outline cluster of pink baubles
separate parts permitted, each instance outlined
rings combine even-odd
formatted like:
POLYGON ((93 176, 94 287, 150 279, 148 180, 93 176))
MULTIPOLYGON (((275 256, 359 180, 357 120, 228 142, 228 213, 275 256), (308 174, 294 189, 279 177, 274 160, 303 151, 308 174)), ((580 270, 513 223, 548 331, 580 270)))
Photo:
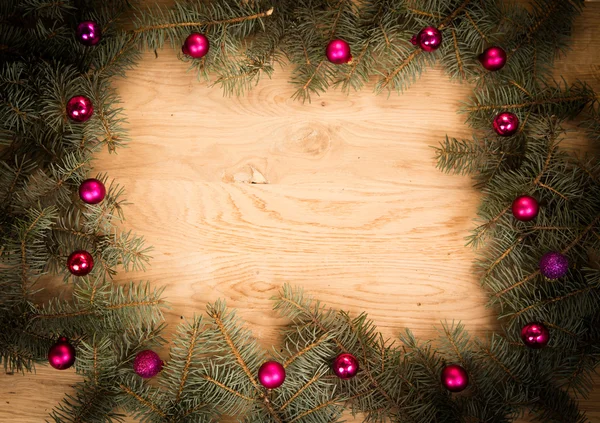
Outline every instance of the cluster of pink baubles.
MULTIPOLYGON (((70 368, 75 362, 76 351, 66 337, 62 337, 49 349, 48 360, 52 367, 61 370, 70 368)), ((467 370, 459 364, 447 364, 441 369, 441 383, 449 392, 460 392, 467 388, 469 383, 469 376, 467 370)), ((133 363, 133 371, 143 378, 152 378, 162 371, 164 363, 153 350, 144 350, 137 353, 133 363)), ((285 366, 276 361, 265 361, 258 370, 257 375, 259 383, 268 390, 279 388, 286 380, 286 371, 285 366)), ((525 345, 533 349, 544 348, 548 343, 550 339, 548 330, 543 323, 533 322, 522 327, 521 338, 525 345)), ((336 356, 331 365, 331 369, 336 376, 343 380, 351 379, 359 373, 359 363, 355 356, 349 353, 343 353, 336 356)))
MULTIPOLYGON (((61 337, 49 350, 48 359, 52 367, 61 370, 71 367, 75 361, 75 349, 66 337, 61 337)), ((284 383, 286 376, 285 367, 277 361, 267 361, 258 369, 258 380, 266 389, 276 389, 284 383)), ((163 369, 163 362, 157 354, 150 350, 143 350, 136 355, 133 365, 134 371, 143 378, 153 377, 163 369)), ((444 387, 452 392, 460 392, 468 386, 469 380, 467 371, 459 364, 450 364, 443 367, 441 375, 441 381, 444 387)), ((568 259, 559 252, 549 252, 540 259, 540 270, 543 275, 551 279, 556 279, 565 275, 568 270, 568 259)), ((537 349, 546 346, 550 339, 549 331, 543 323, 533 322, 522 327, 521 340, 530 348, 537 349)), ((67 115, 73 122, 85 122, 91 118, 94 110, 92 102, 87 96, 77 95, 67 101, 67 115)), ((523 195, 516 198, 512 204, 512 214, 519 221, 530 221, 536 218, 539 212, 539 204, 534 197, 523 195)), ((97 204, 104 200, 106 193, 105 185, 98 179, 87 179, 79 186, 79 196, 84 203, 92 205, 97 204)), ((433 52, 442 45, 442 33, 436 27, 425 27, 411 39, 412 43, 427 52, 433 52)), ((195 59, 200 59, 208 53, 210 45, 208 38, 203 34, 194 32, 187 37, 182 47, 183 54, 195 59)), ((76 276, 85 276, 92 271, 94 263, 92 255, 83 249, 74 252, 68 257, 67 264, 69 271, 76 276)), ((344 353, 337 356, 332 363, 332 370, 341 379, 350 379, 357 375, 359 368, 358 360, 352 354, 344 353)), ((349 64, 352 59, 350 45, 342 39, 334 39, 329 42, 325 51, 326 58, 333 64, 349 64)), ((484 68, 490 71, 500 70, 507 62, 506 52, 500 47, 492 46, 479 55, 478 59, 484 68)), ((512 136, 517 132, 519 125, 518 117, 512 112, 502 112, 493 119, 493 129, 499 136, 512 136)), ((92 21, 84 21, 79 24, 76 31, 77 38, 83 45, 92 46, 97 45, 101 38, 101 30, 99 25, 92 21)))
MULTIPOLYGON (((74 122, 85 122, 92 117, 94 110, 93 103, 89 97, 82 95, 77 95, 68 100, 66 108, 67 116, 74 122)), ((208 37, 195 31, 187 37, 182 46, 182 54, 195 59, 201 59, 209 53, 210 43, 208 37)), ((433 52, 441 46, 442 40, 442 34, 439 29, 430 26, 422 29, 419 33, 412 37, 411 41, 414 45, 427 52, 433 52)), ((349 43, 342 39, 333 39, 326 45, 325 54, 328 61, 335 64, 349 64, 352 59, 351 49, 349 43)), ((497 71, 505 66, 507 59, 506 53, 501 47, 493 46, 488 48, 477 57, 484 68, 490 71, 497 71)), ((492 127, 498 135, 507 137, 517 133, 519 125, 519 119, 514 113, 506 111, 498 114, 493 120, 492 127)), ((97 45, 101 38, 101 28, 95 21, 84 21, 79 24, 76 31, 76 37, 83 45, 92 46, 97 45)))

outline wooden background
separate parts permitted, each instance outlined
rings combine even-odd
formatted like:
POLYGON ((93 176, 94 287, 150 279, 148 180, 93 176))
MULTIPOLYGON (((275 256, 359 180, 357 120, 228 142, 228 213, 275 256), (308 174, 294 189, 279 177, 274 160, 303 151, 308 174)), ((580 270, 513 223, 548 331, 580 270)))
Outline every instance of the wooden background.
MULTIPOLYGON (((463 245, 480 199, 468 177, 450 176, 435 170, 432 147, 447 135, 469 138, 470 132, 456 110, 470 92, 470 86, 451 83, 439 69, 430 70, 402 96, 376 96, 368 90, 348 96, 332 91, 308 104, 292 101, 287 70, 278 70, 272 80, 265 80, 245 98, 223 98, 219 88, 206 88, 169 49, 145 56, 141 65, 117 83, 129 121, 132 141, 129 148, 120 150, 117 155, 100 154, 94 170, 107 173, 127 189, 126 227, 144 236, 154 248, 152 261, 146 273, 117 275, 116 282, 144 279, 166 288, 165 295, 171 307, 166 313, 170 335, 181 318, 202 312, 206 303, 222 297, 243 316, 265 347, 277 342, 277 328, 286 322, 275 315, 270 299, 285 282, 298 285, 331 306, 356 312, 367 311, 387 336, 394 336, 408 326, 421 338, 433 338, 440 320, 461 320, 472 333, 481 335, 495 328, 495 310, 485 309, 486 296, 473 272, 474 251, 463 245)), ((35 375, 0 375, 0 422, 42 422, 78 378, 71 370, 62 372, 40 367, 35 375)), ((557 71, 569 80, 581 78, 600 90, 600 3, 590 4, 576 24, 573 51, 560 61, 557 71)), ((600 422, 600 380, 592 397, 581 402, 592 421, 600 422)), ((590 149, 582 133, 569 135, 567 145, 577 150, 590 149)), ((61 282, 53 281, 48 283, 58 289, 61 282)))

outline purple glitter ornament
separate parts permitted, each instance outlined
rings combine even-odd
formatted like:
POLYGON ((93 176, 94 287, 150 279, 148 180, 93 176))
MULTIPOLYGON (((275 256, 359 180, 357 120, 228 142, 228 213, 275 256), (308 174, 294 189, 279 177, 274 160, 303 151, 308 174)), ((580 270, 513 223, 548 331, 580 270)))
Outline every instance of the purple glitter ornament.
POLYGON ((548 252, 542 256, 539 262, 539 268, 542 275, 549 279, 557 279, 563 277, 567 272, 569 267, 569 263, 568 258, 564 255, 558 252, 548 252))
POLYGON ((150 350, 144 350, 137 354, 134 360, 133 366, 135 373, 144 378, 149 378, 153 377, 159 373, 162 369, 163 363, 159 356, 154 352, 150 350))

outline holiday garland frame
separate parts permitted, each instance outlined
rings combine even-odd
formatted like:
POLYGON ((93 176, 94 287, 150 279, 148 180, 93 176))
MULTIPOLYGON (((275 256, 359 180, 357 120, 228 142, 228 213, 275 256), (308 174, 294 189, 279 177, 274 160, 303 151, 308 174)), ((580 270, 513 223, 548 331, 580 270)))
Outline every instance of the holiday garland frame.
POLYGON ((209 5, 180 4, 170 11, 137 11, 130 31, 119 30, 117 17, 130 6, 125 2, 8 2, 0 6, 2 17, 2 110, 3 167, 0 179, 3 203, 3 232, 0 354, 7 370, 30 370, 34 363, 42 361, 58 336, 66 334, 77 347, 77 369, 86 379, 51 415, 55 421, 119 421, 114 407, 121 406, 144 421, 212 421, 227 413, 252 421, 336 421, 346 405, 373 421, 389 418, 400 421, 510 421, 528 408, 543 421, 581 421, 585 419, 568 393, 585 394, 598 359, 600 275, 589 253, 598 251, 599 167, 595 160, 576 160, 558 148, 562 121, 585 111, 591 135, 598 139, 597 97, 587 85, 546 82, 557 49, 565 49, 572 20, 583 4, 576 1, 537 1, 532 10, 503 8, 499 1, 419 1, 373 0, 359 6, 351 1, 216 2, 209 5), (464 108, 475 130, 489 129, 479 141, 447 139, 436 152, 441 170, 472 174, 485 195, 479 214, 482 221, 469 242, 484 247, 480 261, 484 285, 491 290, 491 303, 501 307, 506 334, 496 334, 487 342, 470 339, 461 325, 443 325, 440 349, 417 341, 408 331, 398 348, 382 338, 364 314, 354 319, 345 313, 328 310, 299 291, 285 285, 275 306, 293 322, 283 335, 284 352, 270 354, 285 366, 288 377, 280 388, 267 392, 255 376, 267 356, 236 317, 220 302, 207 307, 208 323, 199 317, 181 325, 158 388, 144 383, 131 367, 139 351, 162 344, 161 291, 133 282, 126 288, 111 285, 115 268, 142 269, 148 256, 142 239, 114 227, 124 203, 122 188, 110 184, 103 202, 85 205, 73 195, 88 175, 92 154, 105 145, 112 151, 127 141, 117 95, 110 89, 110 77, 123 74, 138 61, 140 48, 159 49, 168 41, 178 46, 194 31, 207 36, 213 48, 202 58, 181 57, 202 75, 218 74, 215 81, 229 94, 241 94, 274 69, 274 64, 285 55, 296 67, 291 82, 298 87, 295 97, 304 101, 334 85, 346 90, 362 88, 372 74, 380 75, 375 90, 403 90, 437 58, 452 77, 477 83, 473 101, 464 108), (46 272, 65 274, 65 257, 85 245, 96 261, 94 274, 74 279, 73 301, 56 300, 41 306, 30 301, 36 279, 46 272), (549 247, 568 257, 577 267, 570 269, 564 284, 549 283, 541 277, 537 261, 549 247), (458 363, 467 371, 472 386, 466 395, 452 396, 439 382, 444 363, 458 363), (509 214, 513 198, 520 193, 534 194, 544 204, 535 224, 514 221, 509 214), (525 349, 518 336, 523 324, 541 320, 551 331, 551 346, 536 352, 525 349), (488 46, 501 43, 508 53, 508 66, 499 72, 485 72, 475 57, 488 46), (331 375, 329 361, 342 352, 355 354, 362 369, 357 377, 342 381, 331 375), (507 138, 489 134, 490 121, 506 108, 520 118, 519 132, 507 138), (432 54, 409 43, 411 37, 429 25, 442 31, 445 42, 432 54), (324 59, 325 45, 335 36, 357 53, 351 63, 333 64, 324 59), (75 29, 83 19, 101 23, 102 41, 95 46, 80 46, 75 29), (77 124, 67 119, 68 100, 79 94, 95 108, 91 119, 77 124))

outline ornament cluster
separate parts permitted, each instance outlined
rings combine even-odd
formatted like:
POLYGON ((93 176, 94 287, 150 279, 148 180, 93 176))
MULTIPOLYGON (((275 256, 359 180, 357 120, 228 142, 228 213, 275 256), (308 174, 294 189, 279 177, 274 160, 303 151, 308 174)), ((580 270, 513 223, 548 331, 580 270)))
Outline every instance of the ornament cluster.
MULTIPOLYGON (((66 337, 62 337, 48 350, 48 362, 55 369, 64 370, 74 366, 77 351, 66 337)), ((440 378, 442 386, 450 392, 457 393, 466 389, 469 385, 469 375, 465 368, 458 364, 448 364, 442 368, 440 378)), ((539 260, 539 270, 542 275, 551 280, 559 279, 567 274, 569 266, 568 258, 559 252, 548 252, 539 260)), ((164 363, 153 350, 144 350, 137 354, 133 362, 133 369, 136 374, 145 379, 154 377, 163 370, 164 363)), ((267 361, 260 366, 257 374, 258 380, 263 387, 269 390, 279 388, 286 381, 286 368, 278 361, 267 361)), ((542 322, 531 322, 522 327, 520 334, 523 344, 532 349, 540 349, 548 345, 551 336, 548 329, 542 322)), ((93 116, 94 106, 90 98, 83 95, 75 95, 66 102, 66 115, 72 122, 85 123, 93 116)), ((409 40, 413 45, 423 51, 431 53, 442 47, 443 37, 441 30, 431 25, 423 28, 409 40)), ((512 214, 516 220, 523 222, 533 221, 538 215, 540 208, 538 201, 533 196, 521 195, 514 199, 511 208, 512 214)), ((356 377, 360 368, 359 362, 355 356, 349 353, 342 353, 335 357, 331 365, 332 372, 340 379, 346 380, 356 377)), ((83 203, 91 205, 99 204, 106 198, 106 189, 102 181, 93 178, 84 180, 79 187, 79 197, 83 203)), ((207 36, 193 31, 185 40, 181 49, 183 54, 194 59, 201 59, 209 53, 210 42, 207 36)), ((342 39, 337 38, 329 41, 325 49, 325 56, 328 61, 337 65, 348 64, 353 60, 349 43, 342 39)), ((492 121, 492 128, 498 136, 507 137, 517 134, 519 129, 519 117, 510 111, 504 111, 497 114, 492 121)), ((76 276, 86 276, 92 271, 94 264, 93 256, 85 250, 76 250, 67 258, 67 266, 70 273, 76 276)), ((477 57, 482 67, 491 72, 499 71, 507 64, 507 54, 500 46, 490 46, 477 57)), ((78 24, 75 33, 76 39, 83 45, 88 47, 95 46, 101 41, 102 33, 100 24, 89 20, 78 24)))

